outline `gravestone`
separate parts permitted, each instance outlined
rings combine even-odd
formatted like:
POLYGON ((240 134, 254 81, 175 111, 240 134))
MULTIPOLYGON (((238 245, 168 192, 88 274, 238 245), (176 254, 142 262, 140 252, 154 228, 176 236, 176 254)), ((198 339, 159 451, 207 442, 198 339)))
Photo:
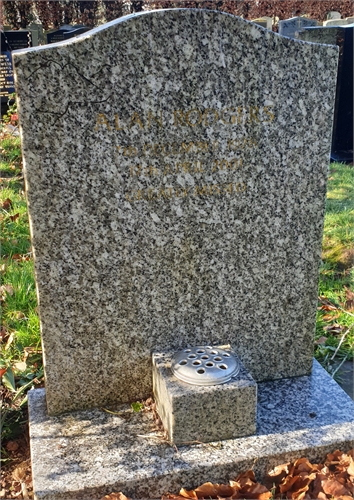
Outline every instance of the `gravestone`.
POLYGON ((298 35, 300 39, 307 41, 325 44, 336 44, 339 48, 339 58, 337 74, 337 82, 334 119, 332 140, 331 157, 332 160, 342 162, 353 162, 353 96, 354 92, 353 77, 353 37, 354 25, 348 26, 334 26, 306 28, 298 35))
POLYGON ((40 23, 31 23, 28 27, 28 28, 31 32, 32 46, 37 46, 42 44, 44 40, 43 25, 40 23))
MULTIPOLYGON (((46 389, 29 391, 29 405, 33 480, 37 500, 94 500, 114 490, 139 498, 158 497, 183 486, 191 488, 206 481, 225 482, 251 467, 260 475, 277 464, 303 456, 319 461, 325 453, 350 444, 354 436, 354 404, 316 362, 312 364, 313 335, 317 302, 317 287, 334 99, 338 48, 285 38, 236 17, 219 12, 172 8, 123 17, 70 41, 16 52, 14 58, 27 190, 46 373, 46 389), (244 388, 257 397, 257 412, 247 411, 257 419, 256 431, 237 410, 243 436, 208 445, 168 446, 153 429, 151 413, 134 414, 124 402, 143 398, 152 390, 152 353, 177 350, 207 344, 211 346, 229 344, 254 379, 243 373, 244 388), (93 409, 64 413, 84 407, 93 409)), ((213 407, 215 386, 201 392, 206 406, 213 407)), ((189 395, 196 404, 197 392, 191 385, 189 395)), ((198 411, 194 411, 194 429, 198 432, 198 411)), ((163 371, 166 383, 175 380, 163 371)), ((229 423, 235 422, 231 404, 229 423)), ((229 389, 222 383, 219 393, 229 389)))
POLYGON ((353 18, 348 18, 344 19, 333 19, 323 22, 323 26, 329 27, 332 26, 344 26, 349 25, 353 23, 353 18))
POLYGON ((278 31, 280 35, 289 37, 294 38, 296 37, 296 32, 300 31, 305 27, 315 26, 318 24, 316 20, 310 19, 303 17, 295 17, 288 19, 279 21, 278 26, 278 31))
POLYGON ((1 31, 1 43, 0 66, 0 90, 1 102, 5 105, 7 104, 8 98, 15 90, 14 87, 14 80, 11 55, 12 50, 30 47, 31 45, 31 35, 29 31, 23 30, 11 30, 9 31, 1 31))
POLYGON ((12 69, 11 52, 9 51, 1 52, 0 59, 0 94, 2 102, 7 102, 9 95, 15 91, 14 86, 13 73, 12 69))
POLYGON ((6 32, 5 30, 4 35, 9 46, 11 51, 20 49, 30 47, 32 46, 31 33, 29 30, 11 30, 6 32))
POLYGON ((336 11, 329 11, 327 15, 327 20, 341 19, 341 15, 340 12, 336 11))
POLYGON ((263 17, 252 20, 252 22, 269 30, 272 30, 273 19, 270 17, 263 16, 263 17))
POLYGON ((87 27, 82 25, 71 26, 73 25, 63 25, 57 30, 52 31, 47 33, 46 36, 48 44, 60 42, 71 38, 86 32, 91 29, 87 27))
POLYGON ((141 398, 151 393, 151 352, 168 349, 177 350, 188 345, 231 345, 256 381, 310 374, 311 368, 328 160, 334 86, 329 83, 336 70, 338 48, 288 40, 227 15, 185 10, 167 10, 129 17, 55 47, 45 47, 14 53, 27 187, 46 372, 48 412, 52 413, 141 398), (265 52, 274 62, 270 73, 260 72, 265 52), (294 59, 286 77, 290 88, 285 89, 283 59, 294 59), (222 40, 222 52, 214 40, 222 40), (94 363, 97 376, 90 377, 94 363))

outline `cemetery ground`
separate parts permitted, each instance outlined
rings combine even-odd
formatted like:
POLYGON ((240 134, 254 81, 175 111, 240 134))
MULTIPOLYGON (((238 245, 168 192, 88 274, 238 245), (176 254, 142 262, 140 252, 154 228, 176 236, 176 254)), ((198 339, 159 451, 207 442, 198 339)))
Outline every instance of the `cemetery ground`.
MULTIPOLYGON (((22 168, 20 138, 8 132, 11 125, 16 125, 17 115, 13 109, 7 119, 7 126, 2 122, 0 133, 0 148, 2 156, 0 167, 1 276, 0 303, 2 309, 0 371, 2 377, 1 394, 1 459, 2 473, 0 491, 0 498, 31 498, 32 494, 27 422, 26 393, 29 388, 43 385, 43 372, 39 329, 29 228, 22 168)), ((315 356, 337 381, 342 382, 346 375, 342 367, 351 365, 354 345, 354 294, 350 287, 353 277, 353 226, 354 200, 352 195, 354 187, 353 166, 333 162, 330 166, 327 193, 327 199, 315 341, 315 356)), ((197 493, 198 497, 202 497, 202 492, 197 493)), ((190 498, 197 498, 191 493, 190 498)))

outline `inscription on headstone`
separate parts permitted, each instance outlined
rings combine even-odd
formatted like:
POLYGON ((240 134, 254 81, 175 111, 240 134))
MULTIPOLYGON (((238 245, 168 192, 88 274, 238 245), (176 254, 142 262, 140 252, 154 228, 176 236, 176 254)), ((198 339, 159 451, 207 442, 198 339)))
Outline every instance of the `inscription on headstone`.
POLYGON ((311 370, 322 232, 338 47, 319 46, 285 38, 236 17, 207 10, 174 9, 149 12, 123 18, 93 30, 91 34, 61 44, 14 53, 14 58, 29 207, 46 370, 46 392, 49 413, 136 399, 149 395, 152 388, 151 353, 168 349, 175 351, 190 345, 231 345, 256 381, 309 374, 311 370))
POLYGON ((289 37, 294 38, 296 37, 296 32, 301 31, 304 27, 315 26, 318 24, 316 20, 310 19, 303 17, 294 17, 289 19, 279 21, 278 30, 280 35, 289 37))
POLYGON ((0 95, 2 101, 7 102, 8 96, 15 91, 14 86, 12 66, 11 57, 11 52, 1 52, 0 59, 0 95))

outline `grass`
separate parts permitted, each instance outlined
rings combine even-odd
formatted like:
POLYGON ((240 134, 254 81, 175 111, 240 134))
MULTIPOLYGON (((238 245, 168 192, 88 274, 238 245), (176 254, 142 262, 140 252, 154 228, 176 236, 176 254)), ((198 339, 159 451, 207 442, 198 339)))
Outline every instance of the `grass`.
MULTIPOLYGON (((0 333, 0 372, 2 376, 1 399, 1 416, 0 421, 2 439, 12 438, 21 432, 21 426, 26 420, 26 390, 42 378, 42 359, 40 347, 39 318, 38 320, 33 264, 30 241, 27 209, 22 172, 20 139, 0 131, 0 147, 2 158, 0 165, 0 219, 1 231, 0 242, 1 246, 0 267, 1 284, 0 289, 1 324, 0 333)), ((6 450, 2 449, 2 462, 7 460, 6 450)))
POLYGON ((322 254, 322 264, 320 273, 319 296, 319 306, 317 311, 315 356, 330 373, 334 374, 339 362, 353 359, 354 339, 354 293, 350 288, 353 283, 354 271, 353 265, 354 251, 353 241, 354 233, 354 175, 353 166, 336 163, 332 163, 330 169, 327 190, 326 210, 322 254))
MULTIPOLYGON (((2 323, 0 333, 0 372, 3 376, 2 401, 2 412, 3 438, 11 438, 17 432, 26 415, 22 412, 26 403, 25 390, 42 380, 42 362, 32 256, 30 243, 28 219, 21 165, 20 139, 0 131, 0 149, 3 157, 0 166, 0 189, 1 256, 0 263, 1 282, 0 291, 0 304, 2 308, 2 323)), ((354 293, 350 291, 353 275, 353 240, 354 190, 353 167, 333 162, 330 166, 321 269, 315 343, 315 357, 334 375, 335 361, 349 360, 353 358, 354 334, 354 293)))

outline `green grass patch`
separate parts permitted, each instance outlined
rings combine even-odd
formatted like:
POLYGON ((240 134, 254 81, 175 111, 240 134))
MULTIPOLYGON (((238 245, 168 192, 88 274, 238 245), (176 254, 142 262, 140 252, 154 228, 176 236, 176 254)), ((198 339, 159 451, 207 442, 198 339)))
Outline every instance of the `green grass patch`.
POLYGON ((354 294, 352 289, 354 273, 354 248, 353 244, 354 236, 354 173, 353 166, 337 163, 331 163, 328 182, 325 220, 322 253, 322 264, 320 272, 319 295, 316 328, 316 343, 315 356, 329 372, 334 372, 334 366, 338 365, 338 360, 353 360, 354 342, 354 294))
POLYGON ((2 385, 0 390, 1 408, 0 426, 3 439, 14 437, 19 430, 26 414, 26 391, 42 378, 42 359, 40 347, 39 318, 36 310, 37 304, 29 230, 29 225, 21 166, 21 151, 19 138, 2 132, 0 142, 2 157, 0 165, 0 225, 1 229, 0 240, 1 249, 0 262, 1 283, 0 288, 1 325, 0 330, 0 373, 2 377, 2 385))

